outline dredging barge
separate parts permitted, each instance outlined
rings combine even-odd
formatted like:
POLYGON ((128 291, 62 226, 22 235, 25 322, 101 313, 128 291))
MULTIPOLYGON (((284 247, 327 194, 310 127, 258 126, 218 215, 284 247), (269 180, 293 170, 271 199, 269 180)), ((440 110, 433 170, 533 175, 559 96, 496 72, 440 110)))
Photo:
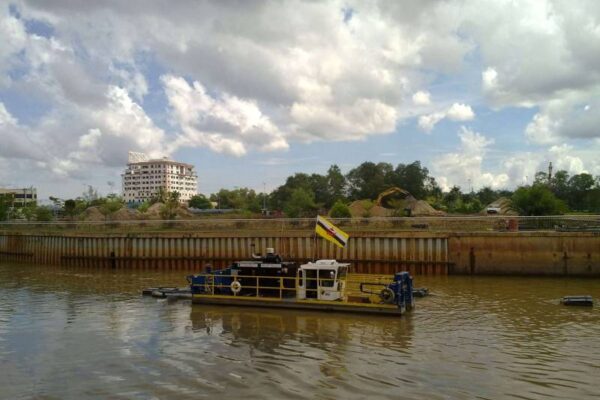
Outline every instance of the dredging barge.
POLYGON ((262 307, 374 314, 400 315, 414 307, 413 282, 408 272, 397 272, 391 282, 383 283, 363 282, 359 285, 362 296, 352 296, 347 293, 348 284, 347 279, 350 264, 337 262, 336 260, 320 260, 303 264, 284 262, 270 247, 265 256, 253 255, 253 260, 236 262, 227 268, 214 271, 207 265, 200 274, 188 276, 192 303, 213 305, 262 307))

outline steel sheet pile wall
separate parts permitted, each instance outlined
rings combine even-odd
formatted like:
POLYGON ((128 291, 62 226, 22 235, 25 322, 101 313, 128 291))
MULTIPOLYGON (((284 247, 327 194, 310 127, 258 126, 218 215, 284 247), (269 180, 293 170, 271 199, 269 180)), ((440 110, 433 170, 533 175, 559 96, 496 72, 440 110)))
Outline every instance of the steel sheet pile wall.
POLYGON ((463 233, 450 235, 448 240, 449 252, 449 258, 452 263, 449 273, 456 274, 503 274, 526 275, 555 275, 600 276, 600 235, 596 233, 536 232, 521 232, 517 233, 481 233, 475 234, 463 233))
POLYGON ((310 232, 289 236, 209 236, 203 235, 157 236, 129 235, 125 236, 101 236, 0 235, 0 260, 22 261, 40 264, 116 268, 154 268, 199 270, 202 265, 209 263, 218 268, 224 267, 232 261, 246 259, 251 255, 251 245, 254 244, 257 252, 261 252, 268 247, 274 247, 285 259, 303 262, 314 257, 352 262, 355 272, 387 274, 406 269, 414 274, 446 274, 448 269, 447 242, 445 237, 432 234, 413 234, 409 233, 382 235, 366 234, 354 234, 345 249, 339 249, 329 242, 319 239, 315 250, 315 242, 310 232))

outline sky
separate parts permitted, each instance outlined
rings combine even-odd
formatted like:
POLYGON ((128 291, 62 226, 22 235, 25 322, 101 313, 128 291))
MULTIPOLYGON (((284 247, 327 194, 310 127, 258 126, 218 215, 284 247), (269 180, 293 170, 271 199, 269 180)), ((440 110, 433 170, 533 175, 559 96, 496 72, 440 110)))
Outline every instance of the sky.
POLYGON ((285 182, 286 177, 296 172, 323 173, 335 163, 345 172, 365 161, 403 163, 420 160, 442 187, 511 189, 532 182, 536 171, 546 170, 549 163, 572 174, 586 172, 600 176, 600 1, 503 0, 445 1, 148 1, 0 0, 0 187, 38 187, 39 197, 76 197, 92 184, 102 195, 119 188, 129 149, 196 165, 201 193, 210 194, 222 188, 248 187, 269 192, 285 182))

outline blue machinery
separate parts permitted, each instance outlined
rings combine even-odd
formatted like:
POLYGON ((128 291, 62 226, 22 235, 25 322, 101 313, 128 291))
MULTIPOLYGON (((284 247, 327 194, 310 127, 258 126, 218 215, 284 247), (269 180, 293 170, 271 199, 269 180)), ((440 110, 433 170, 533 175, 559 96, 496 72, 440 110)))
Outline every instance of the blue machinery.
POLYGON ((394 276, 393 282, 389 284, 377 283, 360 283, 360 291, 363 293, 380 295, 379 296, 384 304, 395 304, 400 308, 409 310, 414 307, 413 284, 413 279, 408 272, 397 272, 394 276), (379 292, 367 288, 375 286, 384 286, 379 292))

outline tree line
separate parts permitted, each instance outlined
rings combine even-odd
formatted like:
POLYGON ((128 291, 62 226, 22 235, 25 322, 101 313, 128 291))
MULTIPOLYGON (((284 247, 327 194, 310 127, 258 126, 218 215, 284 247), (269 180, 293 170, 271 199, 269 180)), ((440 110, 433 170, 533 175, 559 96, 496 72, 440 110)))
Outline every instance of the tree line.
MULTIPOLYGON (((259 214, 265 209, 278 211, 289 217, 310 217, 320 212, 339 217, 350 216, 348 205, 356 200, 374 201, 384 191, 393 187, 399 187, 409 192, 418 200, 424 200, 438 210, 456 214, 472 214, 481 212, 485 206, 502 197, 511 200, 513 209, 522 215, 554 215, 569 212, 600 213, 600 179, 585 172, 571 176, 563 169, 550 176, 547 172, 537 172, 533 184, 521 186, 514 190, 493 190, 487 186, 475 191, 454 186, 444 193, 426 167, 418 161, 399 164, 364 162, 343 175, 338 165, 331 165, 325 174, 296 173, 288 177, 285 182, 270 193, 258 193, 250 188, 222 189, 208 196, 196 195, 189 202, 189 207, 201 209, 219 208, 237 210, 248 215, 259 214)), ((59 207, 62 215, 72 218, 95 205, 103 215, 109 216, 126 205, 122 198, 114 194, 106 197, 99 196, 96 190, 90 187, 82 196, 62 202, 58 198, 51 197, 55 204, 54 211, 59 207)), ((0 195, 0 220, 15 218, 43 221, 53 219, 53 210, 48 207, 38 207, 34 202, 15 211, 14 202, 8 195, 0 195)), ((165 219, 175 218, 179 204, 179 193, 165 193, 162 189, 149 201, 135 205, 141 213, 145 213, 152 204, 161 203, 160 216, 165 219)))
POLYGON ((418 200, 424 200, 437 209, 448 213, 467 214, 479 213, 488 205, 502 197, 511 201, 513 210, 523 215, 547 215, 574 212, 600 213, 600 177, 594 177, 586 172, 570 176, 564 169, 551 176, 544 172, 538 172, 532 185, 521 186, 514 190, 494 190, 487 186, 474 191, 455 186, 444 192, 426 167, 422 166, 419 160, 406 164, 402 163, 398 164, 365 162, 350 170, 347 174, 343 174, 337 165, 331 165, 325 174, 316 174, 296 173, 286 179, 285 183, 269 194, 259 193, 247 188, 240 188, 232 190, 224 189, 207 197, 200 195, 196 196, 190 204, 194 204, 198 200, 197 208, 210 208, 214 202, 221 208, 233 208, 253 213, 259 213, 264 203, 269 210, 279 210, 291 217, 314 216, 319 210, 326 211, 335 207, 339 215, 347 215, 343 208, 355 200, 374 200, 384 191, 392 187, 399 187, 409 192, 418 200))

